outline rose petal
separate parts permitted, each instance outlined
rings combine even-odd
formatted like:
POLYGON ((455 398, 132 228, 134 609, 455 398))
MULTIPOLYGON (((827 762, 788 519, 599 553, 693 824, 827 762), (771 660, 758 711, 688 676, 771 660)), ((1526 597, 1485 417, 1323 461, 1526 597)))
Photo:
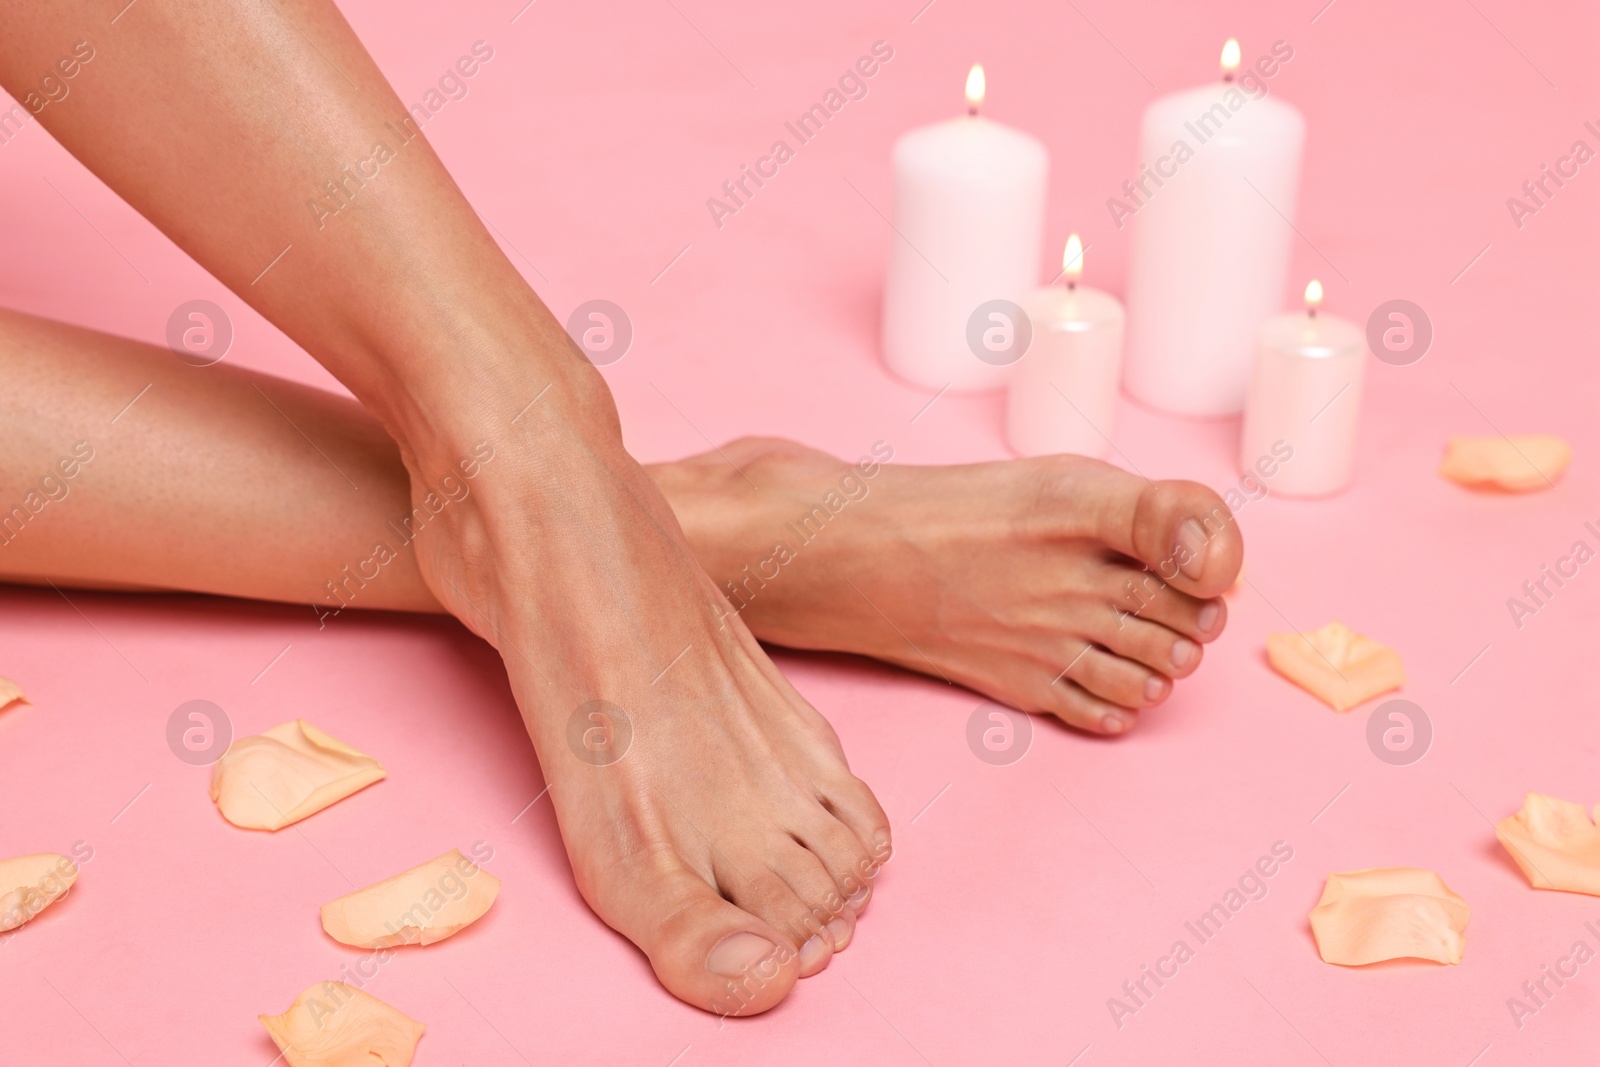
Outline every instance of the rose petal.
POLYGON ((1405 681, 1403 662, 1395 651, 1334 621, 1319 630, 1306 633, 1273 633, 1267 637, 1268 662, 1279 672, 1338 711, 1346 711, 1377 695, 1401 687, 1405 681))
POLYGON ((340 742, 305 721, 299 720, 277 726, 260 735, 236 739, 214 767, 210 795, 225 818, 240 828, 277 830, 307 817, 384 778, 386 773, 376 760, 340 742))
POLYGON ((457 849, 323 906, 321 916, 324 930, 337 941, 355 947, 377 949, 410 944, 426 945, 448 938, 485 914, 498 896, 500 880, 477 867, 457 849))
POLYGON ((258 1017, 282 1052, 290 1067, 409 1067, 425 1026, 382 1001, 342 982, 325 982, 304 991, 283 1015, 258 1017))
POLYGON ((0 710, 4 710, 11 705, 20 701, 26 702, 27 698, 19 685, 8 678, 0 677, 0 710))
POLYGON ((1462 959, 1465 947, 1464 930, 1470 918, 1470 907, 1433 872, 1414 868, 1384 868, 1329 874, 1321 900, 1309 915, 1321 958, 1327 963, 1354 966, 1401 958, 1416 958, 1454 965, 1462 959))
POLYGON ((1500 821, 1495 827, 1499 839, 1534 887, 1600 896, 1600 830, 1581 805, 1530 791, 1518 813, 1500 821))
POLYGON ((1506 437, 1496 435, 1481 437, 1454 437, 1450 439, 1446 456, 1440 469, 1441 475, 1469 488, 1487 488, 1521 492, 1547 488, 1558 478, 1571 460, 1571 447, 1559 438, 1547 435, 1525 435, 1506 437))
POLYGON ((1242 588, 1246 579, 1246 566, 1242 563, 1234 581, 1227 590, 1224 591, 1223 596, 1228 597, 1232 596, 1242 588))
POLYGON ((78 870, 72 860, 65 856, 52 853, 41 853, 0 860, 0 933, 19 927, 65 895, 76 881, 78 870))

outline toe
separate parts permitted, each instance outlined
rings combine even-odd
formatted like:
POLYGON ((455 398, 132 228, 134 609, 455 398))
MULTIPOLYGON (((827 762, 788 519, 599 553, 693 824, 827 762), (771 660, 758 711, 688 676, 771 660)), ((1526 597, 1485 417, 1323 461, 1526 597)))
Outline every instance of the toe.
POLYGON ((1125 733, 1137 723, 1139 713, 1133 709, 1116 705, 1097 697, 1072 680, 1064 677, 1052 683, 1045 709, 1069 725, 1095 733, 1113 735, 1125 733))
POLYGON ((1224 600, 1220 597, 1205 599, 1185 593, 1158 579, 1152 571, 1117 564, 1107 568, 1104 575, 1105 588, 1114 609, 1113 615, 1118 622, 1130 616, 1156 623, 1196 641, 1210 642, 1220 635, 1226 625, 1227 612, 1224 600))
POLYGON ((827 930, 835 952, 843 952, 852 942, 856 924, 856 916, 853 910, 847 907, 840 915, 828 923, 827 930))
MULTIPOLYGON (((1193 617, 1194 635, 1203 642, 1210 642, 1220 636, 1226 624, 1228 614, 1226 604, 1222 597, 1214 597, 1207 600, 1201 601, 1193 617)), ((1165 622, 1164 618, 1158 613, 1154 621, 1165 622)))
MULTIPOLYGON (((1108 651, 1091 645, 1077 653, 1065 676, 1092 694, 1109 703, 1129 708, 1142 708, 1158 703, 1167 696, 1171 688, 1170 680, 1144 664, 1117 652, 1108 651)), ((1125 629, 1131 630, 1138 620, 1125 623, 1125 629)))
POLYGON ((751 1015, 771 1009, 789 993, 800 973, 798 954, 778 928, 723 898, 714 887, 669 852, 658 850, 642 855, 630 868, 593 883, 604 888, 584 894, 599 915, 646 953, 659 980, 668 991, 689 1004, 723 1015, 751 1015))
POLYGON ((802 946, 799 955, 799 977, 803 979, 813 976, 826 968, 831 960, 834 951, 830 937, 825 931, 809 938, 802 946))
MULTIPOLYGON (((801 977, 807 977, 826 967, 833 954, 847 946, 854 932, 854 912, 841 893, 833 875, 825 867, 821 858, 810 849, 797 842, 775 857, 772 867, 806 907, 804 922, 808 936, 801 949, 801 977)), ((841 832, 848 837, 852 836, 841 827, 841 832)))
POLYGON ((873 881, 882 865, 871 856, 862 845, 858 835, 827 811, 819 809, 793 833, 810 861, 804 874, 809 877, 811 868, 823 872, 828 881, 827 887, 819 883, 812 887, 795 886, 796 892, 809 901, 819 899, 825 888, 838 897, 838 906, 831 911, 849 910, 858 915, 864 911, 872 892, 873 881))
POLYGON ((832 887, 832 881, 816 859, 792 840, 786 839, 766 847, 735 850, 737 857, 721 849, 716 861, 717 879, 726 897, 740 908, 782 932, 784 943, 798 961, 797 977, 807 977, 826 967, 833 953, 832 936, 825 927, 832 918, 829 900, 842 904, 832 887), (811 892, 817 902, 809 903, 774 866, 780 857, 790 876, 811 891, 820 885, 820 892, 811 892), (800 873, 807 864, 810 868, 809 877, 800 873))
MULTIPOLYGON (((844 892, 859 914, 864 907, 866 895, 870 895, 870 881, 893 854, 892 835, 888 817, 867 784, 847 773, 835 776, 818 787, 820 803, 838 824, 853 834, 858 848, 847 850, 842 841, 836 846, 827 842, 819 842, 820 852, 831 871, 837 872, 832 858, 848 851, 855 862, 854 878, 844 892)), ((843 887, 847 883, 841 877, 840 883, 843 887)), ((808 823, 806 829, 816 829, 808 823)))
MULTIPOLYGON (((1136 662, 1149 670, 1168 679, 1181 678, 1193 673, 1198 667, 1203 655, 1201 644, 1162 624, 1130 616, 1122 616, 1112 625, 1093 635, 1098 642, 1117 657, 1136 662)), ((1113 702, 1141 706, 1092 685, 1086 686, 1097 694, 1113 702)))
POLYGON ((1234 581, 1243 558, 1243 542, 1237 522, 1220 496, 1198 483, 1177 481, 1151 482, 1109 466, 1099 473, 1101 497, 1096 526, 1098 535, 1110 548, 1144 562, 1160 579, 1193 596, 1204 599, 1220 596, 1234 581))

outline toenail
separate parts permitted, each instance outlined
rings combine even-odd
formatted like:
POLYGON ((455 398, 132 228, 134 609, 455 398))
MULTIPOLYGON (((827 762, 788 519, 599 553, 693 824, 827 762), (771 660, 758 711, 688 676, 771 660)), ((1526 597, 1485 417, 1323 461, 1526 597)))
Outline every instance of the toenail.
POLYGON ((799 967, 801 975, 808 975, 820 969, 818 965, 825 962, 832 952, 831 947, 819 934, 808 939, 801 947, 799 958, 799 967))
POLYGON ((1195 659, 1199 652, 1198 645, 1186 639, 1181 638, 1174 642, 1170 654, 1171 661, 1175 667, 1180 669, 1188 667, 1195 659))
POLYGON ((1202 634, 1210 634, 1217 622, 1221 612, 1221 607, 1215 603, 1207 603, 1200 609, 1195 623, 1202 634))
POLYGON ((712 950, 708 957, 707 968, 714 973, 729 978, 740 977, 750 968, 772 954, 776 947, 773 943, 758 935, 748 932, 738 932, 725 937, 712 950))
POLYGON ((853 934, 853 927, 846 919, 841 918, 830 921, 825 928, 832 942, 835 951, 843 951, 849 943, 853 934))
POLYGON ((1125 730, 1129 724, 1128 719, 1120 713, 1110 711, 1102 719, 1102 728, 1109 733, 1119 733, 1125 730))
POLYGON ((1181 571, 1191 579, 1198 579, 1203 575, 1207 542, 1205 531, 1195 519, 1191 518, 1185 520, 1177 530, 1177 541, 1174 547, 1174 557, 1181 571))
POLYGON ((851 907, 851 908, 859 913, 865 906, 871 894, 871 887, 865 885, 849 896, 846 901, 851 907))
POLYGON ((1168 685, 1165 679, 1158 677, 1151 677, 1145 682, 1144 693, 1147 701, 1153 703, 1157 702, 1165 695, 1168 685))

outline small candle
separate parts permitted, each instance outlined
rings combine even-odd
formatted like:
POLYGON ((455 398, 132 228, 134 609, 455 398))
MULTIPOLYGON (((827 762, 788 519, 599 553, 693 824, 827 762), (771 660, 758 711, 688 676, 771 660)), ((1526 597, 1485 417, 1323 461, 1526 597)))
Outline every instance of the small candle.
POLYGON ((1123 186, 1127 197, 1110 202, 1120 227, 1127 214, 1132 233, 1127 294, 1129 314, 1125 386, 1131 395, 1156 408, 1176 414, 1209 417, 1237 414, 1243 407, 1250 374, 1255 326, 1281 306, 1286 282, 1305 123, 1297 109, 1267 94, 1266 82, 1294 52, 1281 42, 1235 82, 1240 55, 1237 41, 1230 40, 1224 48, 1221 82, 1158 98, 1143 113, 1139 175, 1123 186))
POLYGON ((973 66, 967 81, 968 114, 904 134, 893 147, 894 227, 884 298, 882 347, 888 368, 907 381, 935 390, 980 391, 998 388, 1006 382, 1015 355, 1004 349, 976 352, 969 340, 969 323, 982 305, 995 300, 1018 302, 1037 284, 1049 152, 1037 138, 979 115, 986 87, 982 66, 973 66))
POLYGON ((1323 294, 1321 283, 1313 279, 1305 290, 1306 311, 1274 316, 1261 323, 1257 332, 1255 360, 1243 425, 1240 466, 1271 490, 1294 496, 1318 496, 1336 493, 1350 485, 1353 474, 1366 347, 1364 333, 1354 322, 1318 311, 1323 294))
POLYGON ((1102 457, 1109 452, 1120 371, 1125 313, 1122 304, 1108 293, 1078 284, 1083 270, 1083 248, 1078 234, 1070 235, 1063 258, 1064 286, 1047 287, 1032 294, 1023 305, 1032 325, 1031 346, 1018 363, 1011 379, 1007 411, 1007 436, 1012 448, 1021 455, 1072 453, 1102 457))

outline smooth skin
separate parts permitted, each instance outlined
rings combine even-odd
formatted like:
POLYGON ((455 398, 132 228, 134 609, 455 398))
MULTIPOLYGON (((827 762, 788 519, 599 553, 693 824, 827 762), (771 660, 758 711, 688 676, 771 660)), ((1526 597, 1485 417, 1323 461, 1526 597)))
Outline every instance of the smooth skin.
POLYGON ((702 457, 651 474, 626 454, 609 391, 493 241, 420 134, 397 141, 407 113, 332 3, 310 0, 241 5, 141 0, 111 26, 101 6, 65 0, 11 0, 0 45, 0 82, 19 100, 82 38, 93 38, 97 55, 38 121, 114 190, 332 372, 362 405, 226 368, 164 367, 129 343, 8 315, 4 506, 24 499, 77 439, 96 448, 70 496, 37 512, 0 551, 6 575, 95 586, 181 588, 292 600, 371 550, 354 532, 419 507, 431 517, 421 531, 360 607, 442 607, 499 650, 549 786, 577 886, 599 917, 640 946, 666 989, 690 1004, 724 1014, 766 1011, 846 944, 892 842, 886 814, 848 767, 834 731, 773 667, 746 622, 801 648, 845 646, 919 668, 834 587, 849 578, 886 613, 925 615, 921 654, 948 659, 948 675, 1017 704, 1111 730, 1128 725, 1100 691, 1130 696, 1162 654, 1146 625, 1177 633, 1232 581, 1243 547, 1222 503, 1199 486, 1148 483, 1086 460, 917 471, 886 466, 853 521, 737 614, 707 572, 750 562, 751 543, 715 540, 713 527, 749 532, 838 476, 840 462, 784 443, 743 442, 733 458, 770 490, 748 508, 727 493, 729 471, 702 457), (606 766, 582 761, 567 744, 568 721, 598 698, 627 710, 634 734, 627 756, 606 766), (384 141, 393 155, 335 217, 316 218, 305 204, 384 141), (1138 615, 1113 613, 1116 634, 1091 619, 1122 580, 1144 581, 1125 556, 1172 574, 1138 615), (435 512, 438 491, 487 445, 493 452, 464 497, 435 512), (963 554, 996 549, 1016 555, 962 578, 963 554), (1045 576, 1008 602, 1004 572, 1012 567, 1045 576), (152 389, 113 424, 108 420, 149 382, 152 389), (662 488, 684 500, 682 525, 662 488), (869 527, 888 531, 875 556, 869 527))

